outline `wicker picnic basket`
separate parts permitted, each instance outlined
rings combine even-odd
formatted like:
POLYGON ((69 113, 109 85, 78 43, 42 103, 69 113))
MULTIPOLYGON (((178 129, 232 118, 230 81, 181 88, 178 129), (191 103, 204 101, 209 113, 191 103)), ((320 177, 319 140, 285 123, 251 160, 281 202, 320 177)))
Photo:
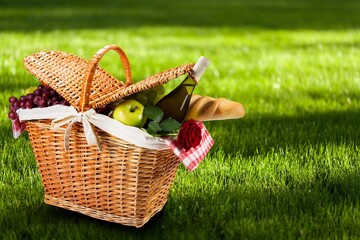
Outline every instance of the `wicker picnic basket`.
MULTIPOLYGON (((96 133, 101 143, 102 151, 98 151, 97 146, 88 146, 83 128, 79 123, 74 124, 71 131, 68 150, 65 150, 63 142, 66 126, 56 129, 51 128, 51 120, 31 120, 26 123, 27 129, 44 187, 44 203, 51 205, 78 212, 99 219, 131 226, 141 227, 153 216, 162 209, 166 201, 179 164, 179 160, 170 149, 162 150, 155 150, 136 146, 94 127, 96 133)), ((73 106, 80 112, 99 107, 125 96, 165 83, 172 79, 191 72, 193 64, 188 64, 162 72, 136 83, 132 83, 129 60, 122 49, 114 45, 110 45, 101 49, 88 61, 68 53, 57 51, 39 52, 25 58, 24 62, 26 69, 39 79, 43 84, 48 85, 58 92, 73 106), (121 60, 125 73, 126 79, 125 83, 118 80, 98 66, 100 59, 110 50, 117 52, 121 60)))

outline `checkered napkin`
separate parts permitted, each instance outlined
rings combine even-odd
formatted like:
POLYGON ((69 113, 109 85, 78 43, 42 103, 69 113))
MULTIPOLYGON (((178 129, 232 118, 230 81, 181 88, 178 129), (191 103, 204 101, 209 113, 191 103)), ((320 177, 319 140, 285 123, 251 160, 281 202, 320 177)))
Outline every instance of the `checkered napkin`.
POLYGON ((201 131, 201 138, 200 142, 196 147, 192 147, 187 150, 182 146, 178 140, 178 139, 169 138, 165 138, 165 141, 173 152, 179 157, 182 162, 187 168, 189 171, 193 171, 205 157, 211 148, 213 146, 214 142, 212 138, 206 128, 202 122, 196 122, 196 124, 200 127, 201 131))

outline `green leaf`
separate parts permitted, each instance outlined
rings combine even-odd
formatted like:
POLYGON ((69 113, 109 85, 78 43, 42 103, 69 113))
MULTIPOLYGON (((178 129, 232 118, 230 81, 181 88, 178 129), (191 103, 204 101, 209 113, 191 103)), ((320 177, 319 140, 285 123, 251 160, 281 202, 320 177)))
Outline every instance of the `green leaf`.
POLYGON ((146 105, 144 109, 144 115, 148 118, 157 122, 160 122, 162 119, 164 115, 164 113, 162 109, 158 107, 151 105, 146 105))
POLYGON ((159 123, 154 121, 150 121, 148 125, 148 128, 146 129, 149 134, 155 134, 160 131, 162 130, 160 126, 159 127, 159 123))
POLYGON ((171 118, 163 120, 160 124, 161 129, 168 132, 172 132, 177 130, 180 129, 181 125, 181 123, 180 123, 174 119, 171 118))

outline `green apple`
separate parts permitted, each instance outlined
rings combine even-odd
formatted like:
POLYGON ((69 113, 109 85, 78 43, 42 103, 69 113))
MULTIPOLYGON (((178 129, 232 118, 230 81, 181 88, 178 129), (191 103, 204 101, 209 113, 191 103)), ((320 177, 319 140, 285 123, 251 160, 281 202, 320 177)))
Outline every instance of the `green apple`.
POLYGON ((142 128, 140 127, 143 127, 147 119, 143 114, 144 110, 144 106, 139 102, 133 99, 128 99, 116 106, 116 108, 114 109, 112 117, 116 120, 126 125, 142 128))

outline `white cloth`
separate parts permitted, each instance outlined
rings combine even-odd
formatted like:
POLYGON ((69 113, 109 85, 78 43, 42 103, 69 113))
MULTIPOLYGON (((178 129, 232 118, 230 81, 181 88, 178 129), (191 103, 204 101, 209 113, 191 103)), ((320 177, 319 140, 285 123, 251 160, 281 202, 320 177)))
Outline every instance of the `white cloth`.
POLYGON ((17 111, 20 121, 29 120, 53 119, 51 126, 54 128, 59 128, 68 123, 65 133, 64 141, 65 149, 68 149, 68 143, 72 125, 77 122, 81 122, 83 126, 86 138, 89 145, 97 145, 99 151, 101 151, 101 145, 93 129, 92 125, 93 125, 114 136, 137 146, 157 150, 169 149, 169 147, 163 139, 154 137, 145 131, 138 128, 125 125, 105 115, 96 113, 94 109, 91 109, 85 112, 79 112, 72 106, 56 105, 44 108, 20 109, 17 111))

